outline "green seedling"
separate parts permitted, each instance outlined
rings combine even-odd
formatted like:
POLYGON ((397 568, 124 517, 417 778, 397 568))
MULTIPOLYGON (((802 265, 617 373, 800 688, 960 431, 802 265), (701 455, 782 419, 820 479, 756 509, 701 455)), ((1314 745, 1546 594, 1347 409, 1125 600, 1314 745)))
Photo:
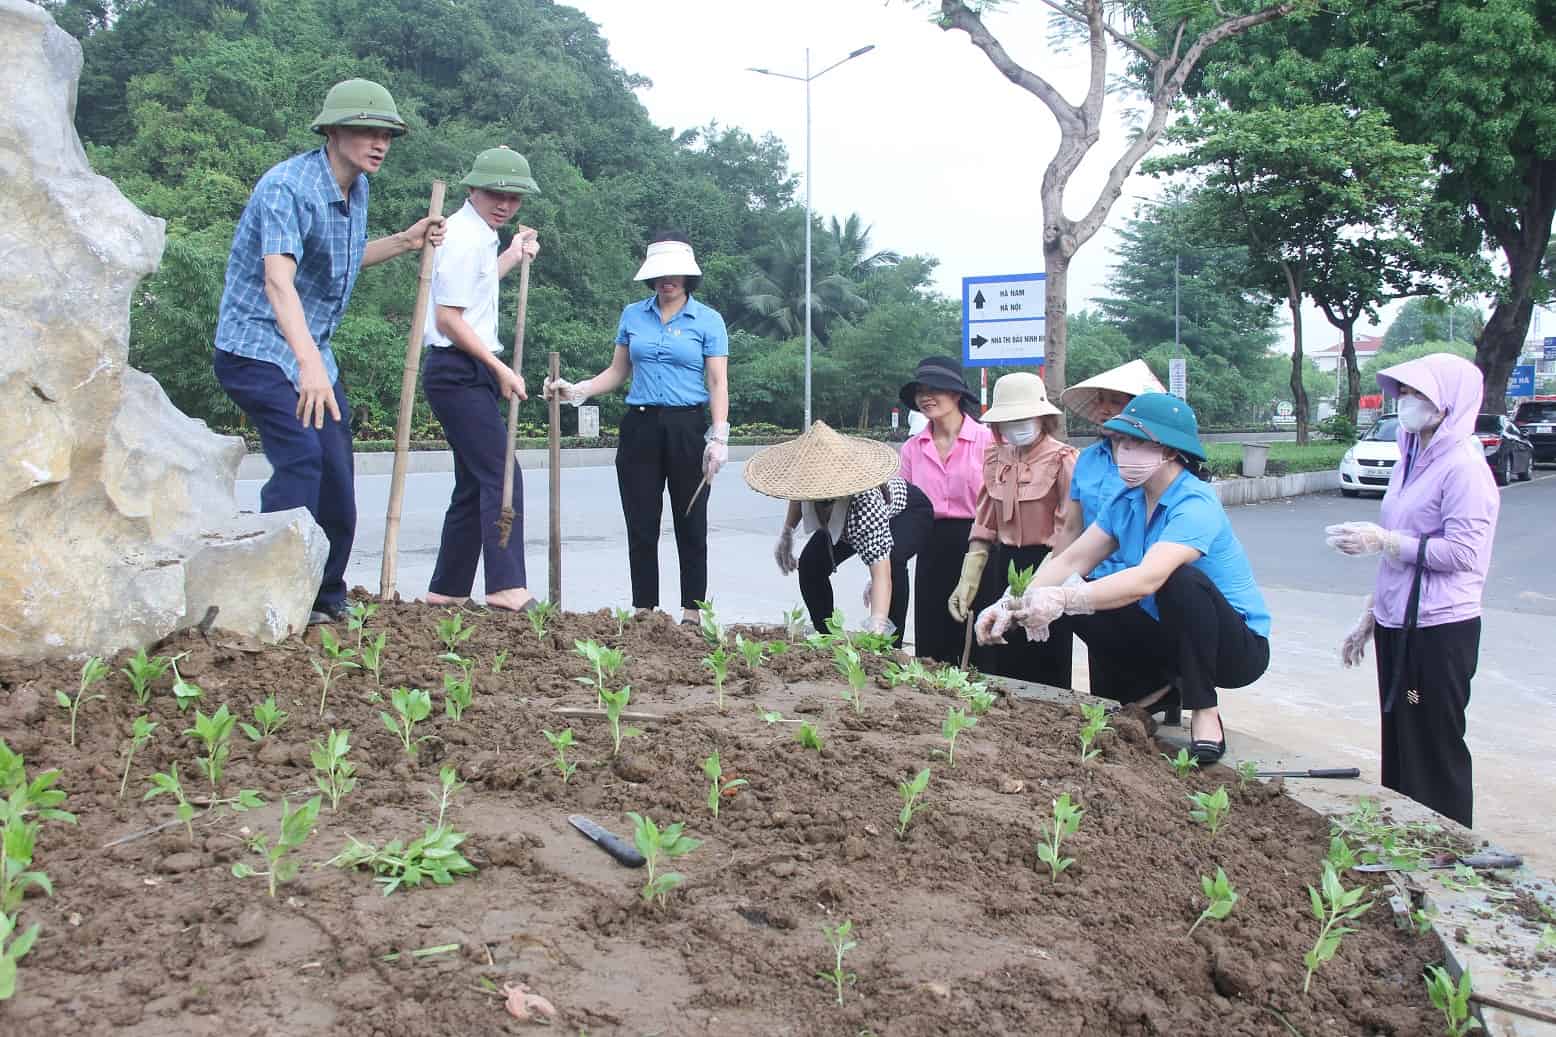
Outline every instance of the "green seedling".
POLYGON ((320 679, 322 684, 319 715, 323 716, 328 693, 337 674, 342 672, 360 668, 360 664, 353 660, 357 653, 352 649, 343 646, 329 627, 325 626, 320 628, 321 645, 326 660, 322 662, 316 658, 309 659, 320 679))
POLYGON ((131 736, 127 751, 126 762, 118 798, 123 799, 127 786, 128 778, 135 753, 149 741, 154 731, 159 725, 150 721, 148 716, 143 715, 134 718, 131 736))
POLYGON ((1447 1037, 1463 1037, 1470 1032, 1481 1028, 1481 1023, 1471 1014, 1470 1003, 1473 993, 1473 984, 1469 969, 1462 970, 1457 985, 1445 968, 1430 964, 1426 969, 1424 979, 1430 1001, 1443 1015, 1447 1037))
POLYGON ((574 734, 572 728, 566 728, 559 734, 544 729, 542 733, 555 751, 555 763, 565 785, 577 769, 577 764, 566 759, 566 752, 574 743, 574 734))
POLYGON ((906 685, 932 684, 932 675, 919 659, 914 658, 904 665, 892 660, 886 664, 884 671, 891 689, 906 685))
POLYGON ((622 739, 643 735, 642 730, 631 727, 621 727, 621 715, 630 700, 631 687, 628 685, 615 692, 602 690, 609 729, 613 746, 613 755, 619 755, 622 739))
POLYGON ((167 671, 172 663, 172 659, 161 655, 149 657, 142 646, 120 671, 129 679, 132 691, 140 705, 145 706, 149 703, 152 687, 167 671))
POLYGON ((76 727, 80 708, 91 701, 106 700, 106 696, 102 694, 86 694, 93 686, 104 679, 110 671, 109 666, 96 656, 88 659, 81 669, 79 687, 74 699, 65 692, 56 690, 56 700, 59 706, 69 712, 69 739, 71 747, 76 745, 76 727))
POLYGON ((1537 950, 1541 951, 1552 950, 1556 950, 1556 926, 1549 924, 1545 924, 1542 929, 1542 933, 1537 945, 1537 950))
POLYGON ((575 641, 575 653, 587 660, 595 669, 595 678, 581 677, 574 678, 575 682, 594 688, 597 692, 598 706, 604 708, 604 691, 608 681, 618 676, 624 667, 626 656, 622 650, 604 646, 593 640, 587 641, 575 641))
POLYGON ((1356 920, 1373 905, 1372 899, 1362 902, 1367 892, 1366 886, 1359 886, 1348 891, 1344 888, 1333 866, 1326 859, 1321 882, 1322 893, 1308 885, 1313 914, 1322 926, 1315 944, 1304 956, 1306 971, 1303 994, 1307 994, 1313 975, 1322 964, 1332 959, 1339 949, 1343 936, 1356 931, 1344 923, 1356 920))
MULTIPOLYGON (((1411 910, 1409 915, 1412 931, 1419 936, 1425 936, 1431 933, 1434 927, 1434 922, 1438 914, 1435 908, 1411 910)), ((1556 946, 1556 939, 1553 939, 1552 944, 1556 946)))
POLYGON ((261 741, 280 730, 290 715, 278 707, 274 695, 270 695, 263 702, 253 706, 253 714, 256 724, 243 723, 239 725, 245 736, 255 743, 261 741))
POLYGON ((314 779, 317 787, 330 800, 332 813, 337 811, 340 800, 356 787, 355 766, 346 759, 351 747, 349 729, 338 731, 332 728, 325 739, 314 741, 310 747, 310 759, 315 769, 314 779))
POLYGON ((954 768, 954 751, 957 738, 962 731, 975 727, 978 722, 977 718, 960 709, 949 707, 941 728, 942 737, 947 741, 947 764, 954 768))
POLYGON ((1188 794, 1188 798, 1192 805, 1190 812, 1191 819, 1207 826, 1213 839, 1224 820, 1229 809, 1229 796, 1224 785, 1218 787, 1214 793, 1197 792, 1188 794))
POLYGON ((851 704, 856 714, 862 713, 862 692, 867 679, 867 674, 863 666, 859 652, 847 643, 838 643, 833 648, 835 665, 839 673, 847 681, 847 689, 842 693, 845 701, 851 704))
POLYGON ((725 644, 726 638, 726 633, 717 621, 713 605, 711 600, 700 600, 695 602, 699 617, 699 630, 705 641, 711 646, 721 646, 725 644))
POLYGON ((502 671, 509 654, 509 649, 505 649, 495 654, 491 665, 491 671, 493 675, 499 675, 502 671))
POLYGON ((52 884, 46 872, 30 870, 37 836, 44 820, 75 824, 76 816, 59 808, 66 798, 66 792, 53 787, 60 775, 58 770, 45 771, 29 781, 25 773, 23 757, 14 753, 0 739, 0 916, 14 917, 27 890, 33 887, 39 888, 47 895, 52 895, 52 884))
POLYGON ((203 697, 203 691, 198 685, 183 678, 178 669, 177 662, 183 657, 183 652, 169 661, 174 675, 174 682, 171 690, 174 696, 175 702, 180 712, 185 712, 203 697))
POLYGON ((35 923, 19 935, 14 935, 18 923, 16 918, 10 914, 0 913, 0 1003, 14 997, 19 963, 29 952, 36 940, 41 928, 40 924, 35 923))
POLYGON ((548 624, 559 612, 558 607, 549 601, 539 601, 525 613, 536 636, 538 642, 543 642, 548 624))
POLYGON ((782 624, 787 640, 791 642, 800 640, 803 635, 806 623, 806 614, 804 608, 797 606, 782 613, 782 624))
POLYGON ((407 845, 398 840, 392 841, 380 848, 349 836, 348 848, 326 863, 341 868, 371 867, 386 897, 403 886, 420 886, 427 878, 439 885, 450 885, 460 875, 474 874, 477 869, 457 850, 469 836, 444 825, 444 821, 449 804, 454 794, 464 787, 452 766, 440 768, 439 808, 436 824, 426 829, 421 837, 407 845))
POLYGON ((176 804, 176 818, 185 824, 189 842, 193 844, 192 820, 195 815, 195 808, 188 800, 180 781, 176 760, 167 773, 157 772, 152 774, 150 778, 152 787, 143 795, 143 802, 164 794, 174 797, 176 804))
MULTIPOLYGON (((445 714, 457 722, 473 702, 473 672, 474 660, 454 655, 451 660, 457 660, 461 665, 461 674, 444 674, 445 714)), ((441 657, 448 661, 451 657, 446 655, 441 657)))
POLYGON ((923 768, 912 780, 899 782, 899 794, 903 801, 903 805, 899 812, 897 831, 899 839, 905 838, 907 829, 915 813, 923 807, 922 798, 932 775, 930 768, 923 768))
POLYGON ((455 612, 436 622, 436 635, 444 644, 446 653, 457 654, 458 647, 469 639, 475 631, 475 626, 465 626, 463 613, 455 612))
POLYGON ((194 735, 204 746, 206 754, 204 758, 197 758, 195 762, 198 769, 206 776, 214 794, 219 791, 225 766, 230 750, 230 741, 236 718, 229 713, 227 706, 223 704, 209 718, 197 709, 193 727, 184 731, 184 735, 194 735))
POLYGON ((816 727, 810 721, 805 721, 796 729, 794 737, 803 748, 821 752, 823 748, 823 741, 816 727))
POLYGON ((413 736, 416 725, 430 716, 432 710, 431 695, 423 689, 409 689, 403 686, 391 692, 391 705, 394 715, 380 710, 380 717, 385 728, 398 737, 407 756, 416 756, 420 742, 431 736, 413 736))
POLYGON ((359 655, 362 649, 365 630, 367 622, 375 615, 379 608, 377 604, 365 602, 355 602, 348 607, 347 614, 347 626, 348 632, 356 632, 356 649, 359 655))
POLYGON ((1015 599, 1021 598, 1035 578, 1036 572, 1036 567, 1029 567, 1018 570, 1013 561, 1008 564, 1007 579, 1010 596, 1015 599))
POLYGON ((866 652, 879 656, 886 656, 893 652, 896 647, 895 635, 866 632, 859 632, 850 636, 849 641, 852 646, 861 651, 866 652))
POLYGON ((362 667, 373 674, 376 688, 382 687, 382 668, 384 660, 384 648, 387 636, 386 632, 380 630, 373 638, 365 642, 361 649, 362 667))
POLYGON ((1083 764, 1100 755, 1101 750, 1090 747, 1103 732, 1110 730, 1106 715, 1106 708, 1099 704, 1087 704, 1080 706, 1085 722, 1079 732, 1080 746, 1080 762, 1083 764))
POLYGON ((759 705, 755 705, 761 719, 769 725, 781 722, 784 718, 780 710, 765 710, 759 705))
POLYGON ((269 866, 265 871, 258 870, 243 862, 234 863, 232 873, 236 878, 261 877, 268 879, 269 894, 273 899, 278 884, 291 881, 299 872, 301 864, 290 856, 307 840, 316 822, 321 804, 321 796, 314 796, 294 810, 283 797, 281 824, 273 845, 267 835, 260 833, 249 839, 249 847, 265 858, 269 866))
POLYGON ((1237 777, 1237 786, 1240 791, 1245 789, 1258 778, 1258 765, 1254 762, 1246 759, 1237 764, 1235 770, 1237 777))
POLYGON ((770 649, 768 643, 763 641, 747 641, 742 635, 737 633, 735 643, 737 651, 744 661, 749 671, 754 674, 759 670, 770 649))
POLYGON ((1338 874, 1343 874, 1358 864, 1356 856, 1347 842, 1338 836, 1332 836, 1330 842, 1326 860, 1338 874))
POLYGON ((669 892, 682 883, 684 877, 674 872, 659 872, 658 868, 672 860, 690 853, 701 845, 700 841, 683 835, 684 822, 676 822, 667 826, 662 830, 647 816, 628 812, 634 828, 634 846, 646 860, 647 880, 641 890, 642 899, 646 902, 657 899, 663 908, 669 892))
POLYGON ((442 828, 445 816, 452 799, 455 794, 466 787, 466 783, 459 781, 456 770, 451 766, 440 767, 439 776, 440 783, 437 797, 439 805, 436 827, 442 828))
POLYGON ((1331 820, 1332 834, 1339 835, 1357 849, 1357 858, 1364 864, 1384 863, 1397 870, 1409 871, 1421 868, 1429 858, 1455 851, 1443 838, 1442 827, 1428 822, 1391 822, 1383 820, 1376 801, 1364 798, 1349 814, 1331 820))
POLYGON ((711 653, 702 659, 702 664, 710 670, 715 687, 717 708, 722 712, 724 708, 723 697, 723 688, 728 676, 729 657, 722 644, 718 644, 713 649, 711 653))
POLYGON ((1187 777, 1190 772, 1199 769, 1199 760, 1190 754, 1187 748, 1180 748, 1176 756, 1170 756, 1165 753, 1161 754, 1162 758, 1166 759, 1172 767, 1176 776, 1181 779, 1187 777))
POLYGON ((1485 880, 1472 868, 1463 864, 1454 864, 1454 874, 1450 877, 1445 877, 1442 881, 1444 887, 1454 892, 1464 892, 1472 890, 1485 888, 1485 880))
POLYGON ((1208 904, 1189 930, 1189 936, 1206 920, 1223 920, 1229 915, 1240 895, 1234 890, 1223 869, 1217 866, 1215 878, 1201 875, 1201 887, 1208 904))
POLYGON ((844 970, 843 964, 846 953, 857 946, 857 942, 852 939, 852 920, 845 920, 834 927, 821 926, 821 930, 834 954, 834 961, 832 970, 817 972, 818 977, 828 981, 834 985, 838 1007, 844 1004, 844 985, 853 985, 857 980, 856 974, 844 970))
POLYGON ((984 690, 978 690, 972 692, 964 697, 975 716, 981 716, 987 713, 996 700, 996 696, 991 692, 984 690))
POLYGON ((711 755, 703 760, 701 764, 704 774, 711 780, 707 803, 714 817, 718 819, 721 800, 724 796, 732 795, 735 790, 750 783, 745 779, 734 779, 724 783, 719 751, 715 750, 711 755))
POLYGON ((1042 827, 1044 841, 1037 845, 1038 858, 1050 867, 1052 883, 1056 883, 1060 874, 1074 863, 1074 859, 1061 856, 1061 848, 1064 838, 1077 832, 1085 811, 1081 806, 1072 803, 1067 792, 1052 802, 1054 818, 1052 826, 1045 822, 1042 827))
POLYGON ((611 615, 617 624, 617 634, 618 638, 624 637, 625 626, 633 617, 633 612, 629 609, 617 608, 611 610, 611 615))

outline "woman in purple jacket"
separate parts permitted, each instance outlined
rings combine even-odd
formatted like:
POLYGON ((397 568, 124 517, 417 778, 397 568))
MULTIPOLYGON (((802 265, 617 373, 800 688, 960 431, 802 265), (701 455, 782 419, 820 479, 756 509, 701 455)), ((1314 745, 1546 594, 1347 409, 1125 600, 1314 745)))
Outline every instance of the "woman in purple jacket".
POLYGON ((1398 401, 1400 458, 1381 506, 1381 523, 1351 522, 1328 527, 1328 544, 1349 555, 1381 554, 1375 588, 1357 625, 1341 646, 1345 666, 1360 663, 1369 637, 1375 642, 1382 720, 1382 783, 1470 828, 1473 815, 1472 763, 1464 737, 1471 682, 1477 668, 1482 594, 1489 566, 1500 498, 1478 440, 1472 435, 1482 400, 1482 375, 1470 361, 1448 354, 1435 354, 1386 369, 1377 377, 1385 396, 1398 401))

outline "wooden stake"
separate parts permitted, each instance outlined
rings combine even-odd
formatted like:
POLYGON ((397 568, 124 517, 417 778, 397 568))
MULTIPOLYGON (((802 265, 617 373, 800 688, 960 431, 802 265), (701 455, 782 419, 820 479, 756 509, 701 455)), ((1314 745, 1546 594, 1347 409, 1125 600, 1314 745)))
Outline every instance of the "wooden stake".
MULTIPOLYGON (((497 524, 500 533, 499 546, 504 548, 508 546, 515 517, 512 501, 516 462, 515 456, 519 407, 520 401, 516 393, 510 400, 508 409, 507 450, 502 496, 502 508, 497 524)), ((512 365, 513 371, 522 377, 522 364, 531 260, 525 255, 521 261, 517 316, 512 365)))
MULTIPOLYGON (((560 466, 560 394, 553 393, 549 401, 549 490, 548 494, 549 522, 548 600, 554 606, 561 608, 561 539, 560 494, 561 479, 560 466)), ((549 378, 554 381, 559 378, 560 366, 559 352, 550 352, 548 364, 549 378)))
MULTIPOLYGON (((412 419, 425 323, 435 259, 436 249, 428 242, 422 249, 418 285, 407 342, 396 430, 394 461, 385 524, 385 537, 381 568, 380 600, 393 600, 396 594, 397 542, 400 522, 412 419)), ((433 180, 427 216, 432 219, 441 218, 446 184, 441 180, 433 180)))
MULTIPOLYGON (((595 708, 575 707, 560 707, 552 710, 553 714, 574 718, 583 718, 606 719, 608 715, 606 711, 595 708)), ((642 712, 623 711, 618 719, 636 722, 656 722, 665 719, 660 715, 642 712)))
POLYGON ((970 606, 965 623, 964 646, 960 662, 960 668, 964 670, 968 667, 973 640, 975 611, 970 606))

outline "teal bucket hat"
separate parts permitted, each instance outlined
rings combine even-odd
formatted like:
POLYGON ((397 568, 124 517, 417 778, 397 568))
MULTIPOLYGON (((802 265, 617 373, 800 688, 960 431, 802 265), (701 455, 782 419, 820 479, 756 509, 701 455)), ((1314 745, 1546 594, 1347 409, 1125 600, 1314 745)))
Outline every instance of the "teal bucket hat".
POLYGON ((1197 419, 1193 409, 1184 401, 1173 395, 1164 393, 1148 393, 1137 396, 1118 416, 1103 424, 1104 430, 1155 443, 1202 461, 1207 459, 1198 435, 1197 419))

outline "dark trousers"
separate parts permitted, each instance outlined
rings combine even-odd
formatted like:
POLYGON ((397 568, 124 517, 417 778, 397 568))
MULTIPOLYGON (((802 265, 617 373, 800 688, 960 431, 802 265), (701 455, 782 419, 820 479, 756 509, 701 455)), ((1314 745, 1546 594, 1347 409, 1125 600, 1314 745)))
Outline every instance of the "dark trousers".
MULTIPOLYGON (((910 588, 907 564, 927 543, 934 522, 932 505, 920 489, 908 483, 908 504, 889 523, 893 541, 890 559, 892 586, 888 616, 896 628, 895 640, 899 645, 906 620, 910 588)), ((823 632, 835 606, 830 577, 840 563, 857 554, 854 546, 842 538, 833 544, 825 531, 819 531, 809 538, 799 557, 799 578, 801 594, 815 628, 823 632)))
POLYGON ((1269 664, 1268 639, 1254 633, 1203 571, 1188 564, 1176 569, 1154 596, 1160 619, 1154 619, 1138 604, 1070 619, 1091 654, 1106 657, 1118 677, 1108 696, 1122 702, 1136 701, 1170 682, 1177 683, 1183 708, 1211 708, 1217 705, 1217 688, 1244 688, 1262 676, 1269 664))
MULTIPOLYGON (((1088 661, 1089 690, 1092 695, 1117 701, 1127 693, 1129 675, 1127 667, 1121 665, 1116 658, 1102 653, 1088 651, 1088 661)), ((1174 695, 1170 694, 1164 703, 1176 701, 1174 695)))
MULTIPOLYGON (((1473 814, 1472 758, 1464 739, 1472 680, 1477 670, 1481 620, 1477 619, 1419 628, 1410 636, 1404 664, 1403 683, 1392 710, 1382 713, 1382 784, 1470 828, 1473 814)), ((1375 655, 1382 704, 1406 643, 1402 629, 1375 626, 1375 655)))
POLYGON ((664 492, 668 483, 680 572, 680 599, 682 609, 696 609, 696 602, 707 597, 707 508, 712 486, 703 488, 688 516, 687 508, 702 479, 702 462, 707 424, 702 407, 659 407, 630 405, 621 422, 615 463, 627 534, 633 607, 656 608, 659 603, 658 545, 664 492))
MULTIPOLYGON (((960 580, 962 566, 969 543, 972 519, 936 518, 925 544, 915 558, 914 588, 915 655, 956 666, 960 661, 965 642, 965 624, 955 620, 948 611, 948 601, 960 580)), ((1003 575, 996 577, 997 566, 991 564, 986 567, 974 605, 976 611, 997 600, 1004 587, 1003 575)), ((974 643, 972 661, 985 670, 987 649, 974 643)))
POLYGON ((435 594, 458 597, 470 594, 478 561, 484 561, 485 590, 488 594, 527 586, 524 551, 522 474, 516 468, 512 496, 514 520, 507 548, 501 546, 498 522, 503 505, 502 492, 508 445, 506 419, 500 408, 503 403, 497 381, 483 363, 454 347, 427 349, 423 378, 428 403, 442 426, 453 454, 455 483, 445 517, 439 551, 429 588, 435 594))
MULTIPOLYGON (((1073 680, 1073 628, 1070 618, 1063 618, 1050 625, 1048 640, 1032 643, 1018 625, 1013 625, 1005 634, 1006 644, 985 646, 985 655, 980 658, 980 668, 989 673, 1061 688, 1069 688, 1073 680)), ((1000 544, 999 550, 992 552, 986 574, 992 571, 996 588, 991 604, 1008 587, 1008 568, 1013 563, 1018 569, 1037 568, 1051 551, 1047 546, 1012 547, 1000 544)))
POLYGON ((278 365, 241 356, 223 350, 214 350, 213 370, 219 383, 260 435, 263 452, 273 471, 260 493, 261 511, 267 513, 305 507, 328 537, 329 549, 314 608, 332 611, 343 607, 347 592, 345 573, 354 540, 356 513, 350 411, 343 379, 337 379, 333 390, 342 419, 337 422, 326 414, 323 428, 304 427, 297 417, 298 392, 278 365))

